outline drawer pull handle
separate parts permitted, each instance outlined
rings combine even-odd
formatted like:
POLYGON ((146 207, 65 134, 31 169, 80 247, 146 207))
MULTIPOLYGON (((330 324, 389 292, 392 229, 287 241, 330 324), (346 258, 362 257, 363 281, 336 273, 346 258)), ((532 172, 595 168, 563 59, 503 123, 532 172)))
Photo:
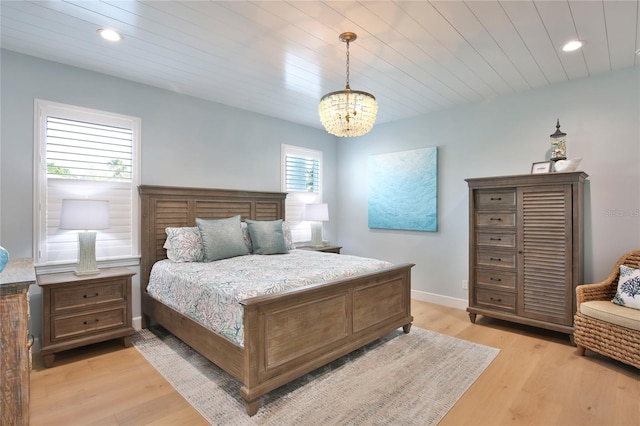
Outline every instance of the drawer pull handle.
POLYGON ((502 281, 501 278, 496 278, 490 277, 490 280, 493 281, 500 282, 502 281))
POLYGON ((85 321, 83 323, 84 325, 88 325, 90 324, 99 322, 99 319, 93 319, 95 320, 85 321))
POLYGON ((497 238, 491 237, 490 240, 493 241, 499 241, 503 240, 501 238, 497 238))
POLYGON ((490 200, 493 201, 500 201, 503 199, 500 197, 491 197, 490 200))
POLYGON ((501 258, 498 258, 490 257, 490 260, 493 261, 501 261, 501 258))
POLYGON ((499 298, 490 297, 490 300, 493 301, 502 302, 502 300, 503 299, 499 298))
POLYGON ((99 293, 96 293, 92 294, 85 294, 82 296, 86 299, 87 298, 91 298, 99 296, 99 293))
POLYGON ((503 219, 501 218, 490 218, 491 221, 500 221, 503 219))

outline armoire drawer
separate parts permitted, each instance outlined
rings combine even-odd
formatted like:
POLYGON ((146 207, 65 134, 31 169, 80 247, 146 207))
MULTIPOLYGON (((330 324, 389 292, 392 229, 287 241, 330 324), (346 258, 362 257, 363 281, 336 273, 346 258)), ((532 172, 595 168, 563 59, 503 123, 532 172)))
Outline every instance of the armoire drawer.
POLYGON ((503 268, 516 269, 516 255, 515 251, 506 252, 490 250, 477 250, 476 255, 477 256, 476 263, 479 266, 483 266, 503 268))
POLYGON ((506 191, 484 190, 476 191, 476 197, 475 201, 477 206, 480 208, 490 208, 494 205, 496 208, 511 207, 515 207, 516 203, 516 194, 515 190, 506 191))
POLYGON ((499 289, 511 289, 515 290, 516 286, 516 272, 508 272, 495 269, 486 269, 476 268, 476 284, 485 287, 493 287, 499 289))
POLYGON ((476 213, 476 226, 481 227, 515 227, 516 223, 516 216, 515 212, 491 212, 484 211, 476 213))
POLYGON ((515 293, 504 292, 477 288, 476 291, 476 301, 478 305, 498 309, 514 312, 516 311, 516 297, 515 293))
POLYGON ((480 246, 512 248, 516 248, 516 234, 513 232, 490 232, 482 231, 477 233, 477 238, 476 243, 480 246))

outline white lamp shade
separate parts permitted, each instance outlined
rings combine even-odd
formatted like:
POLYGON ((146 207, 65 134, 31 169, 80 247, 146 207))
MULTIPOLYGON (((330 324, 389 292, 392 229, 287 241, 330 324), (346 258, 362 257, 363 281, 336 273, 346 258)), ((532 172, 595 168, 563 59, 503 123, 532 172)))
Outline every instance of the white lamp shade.
POLYGON ((328 204, 324 203, 316 203, 314 204, 306 204, 304 214, 304 220, 311 221, 329 221, 328 204))
POLYGON ((73 230, 97 230, 106 229, 110 227, 109 212, 109 200, 71 199, 62 199, 61 217, 59 228, 73 230))

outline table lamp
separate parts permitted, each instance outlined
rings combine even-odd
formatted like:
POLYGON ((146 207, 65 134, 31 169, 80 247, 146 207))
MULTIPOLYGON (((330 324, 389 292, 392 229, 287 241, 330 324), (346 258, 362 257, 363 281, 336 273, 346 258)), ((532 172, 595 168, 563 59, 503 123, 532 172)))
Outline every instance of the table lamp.
POLYGON ((63 199, 61 212, 60 229, 77 230, 84 231, 78 233, 78 263, 75 275, 88 275, 100 273, 96 265, 95 247, 96 237, 96 230, 106 229, 110 227, 109 214, 109 200, 73 199, 63 199))
POLYGON ((313 247, 323 247, 324 245, 322 233, 322 221, 329 221, 328 204, 324 203, 316 203, 314 204, 306 204, 304 212, 304 220, 310 221, 312 234, 311 245, 313 247))

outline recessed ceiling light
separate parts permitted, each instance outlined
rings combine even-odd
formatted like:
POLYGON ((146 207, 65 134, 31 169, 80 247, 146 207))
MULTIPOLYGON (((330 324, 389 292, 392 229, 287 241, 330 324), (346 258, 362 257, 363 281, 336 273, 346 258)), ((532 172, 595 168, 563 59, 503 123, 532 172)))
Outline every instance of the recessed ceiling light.
POLYGON ((583 42, 578 40, 572 40, 564 45, 561 49, 565 52, 569 52, 574 51, 581 48, 583 46, 583 42))
POLYGON ((116 30, 106 29, 99 29, 97 31, 100 36, 106 40, 115 42, 123 39, 122 35, 115 31, 116 30))

